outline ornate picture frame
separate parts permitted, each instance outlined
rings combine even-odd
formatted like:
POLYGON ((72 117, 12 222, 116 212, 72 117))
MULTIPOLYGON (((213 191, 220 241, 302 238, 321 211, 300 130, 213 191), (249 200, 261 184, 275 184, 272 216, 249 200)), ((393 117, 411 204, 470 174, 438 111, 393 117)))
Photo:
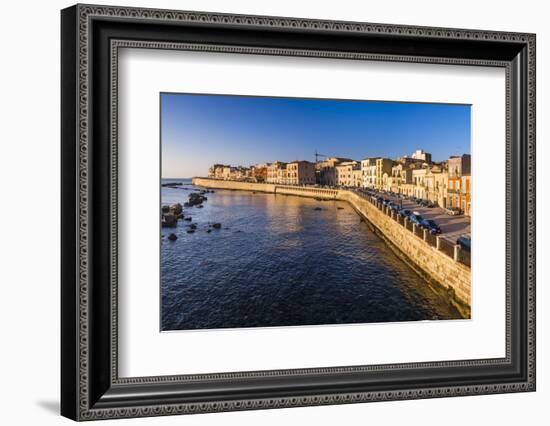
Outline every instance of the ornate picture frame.
POLYGON ((62 91, 62 152, 62 267, 61 300, 62 339, 61 414, 75 420, 85 420, 257 409, 531 391, 535 390, 535 34, 517 33, 224 14, 88 5, 77 5, 61 11, 62 91), (227 52, 232 53, 439 64, 492 66, 506 69, 506 354, 504 358, 355 366, 329 366, 322 368, 123 378, 118 375, 117 269, 118 249, 117 121, 118 49, 122 47, 227 52))

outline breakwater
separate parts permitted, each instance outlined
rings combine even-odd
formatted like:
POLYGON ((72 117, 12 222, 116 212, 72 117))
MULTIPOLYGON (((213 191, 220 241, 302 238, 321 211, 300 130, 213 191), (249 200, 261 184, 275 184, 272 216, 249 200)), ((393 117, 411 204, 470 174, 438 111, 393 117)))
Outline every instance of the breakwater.
POLYGON ((252 183, 220 180, 205 178, 193 178, 193 185, 207 188, 248 191, 292 195, 312 198, 337 200, 347 202, 363 217, 368 221, 375 230, 390 246, 401 257, 428 281, 436 283, 448 290, 450 299, 454 302, 464 317, 470 318, 471 288, 471 273, 470 268, 439 250, 439 243, 433 245, 428 242, 426 234, 407 223, 399 222, 391 212, 373 203, 368 199, 350 190, 315 188, 274 184, 252 183))

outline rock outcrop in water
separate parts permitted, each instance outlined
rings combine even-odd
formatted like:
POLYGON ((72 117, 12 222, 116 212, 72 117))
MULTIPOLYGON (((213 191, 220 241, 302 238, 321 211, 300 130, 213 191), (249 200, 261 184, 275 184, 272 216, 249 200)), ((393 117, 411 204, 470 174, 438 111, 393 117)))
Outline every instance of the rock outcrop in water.
POLYGON ((183 213, 183 206, 179 203, 177 203, 170 206, 170 209, 175 213, 173 214, 179 215, 183 213))
POLYGON ((177 216, 172 213, 167 213, 162 215, 162 219, 161 223, 162 227, 176 227, 177 225, 177 216))
POLYGON ((184 219, 183 206, 179 203, 177 203, 169 206, 165 205, 161 207, 162 216, 161 221, 161 227, 177 227, 177 219, 184 219))
MULTIPOLYGON (((203 208, 203 203, 208 200, 205 194, 210 193, 214 193, 214 190, 195 189, 189 195, 188 201, 183 204, 178 203, 170 205, 165 205, 161 206, 162 227, 166 227, 173 228, 177 227, 178 221, 180 219, 188 222, 192 222, 192 217, 184 214, 183 207, 190 207, 203 208)), ((186 233, 191 234, 197 230, 197 223, 188 223, 186 226, 186 233)), ((213 229, 222 229, 222 223, 214 223, 208 225, 207 233, 211 233, 213 229)), ((176 234, 170 234, 167 238, 171 241, 175 241, 177 238, 176 234)), ((168 184, 163 184, 163 186, 172 186, 168 184)))
MULTIPOLYGON (((162 219, 161 221, 162 227, 176 227, 178 219, 189 221, 192 221, 191 217, 186 217, 183 212, 183 207, 193 207, 202 208, 205 201, 207 201, 207 197, 203 194, 214 191, 202 190, 197 190, 198 192, 189 193, 189 200, 183 204, 178 203, 171 205, 163 205, 161 208, 162 219)), ((172 186, 167 184, 163 184, 163 186, 172 186)))
POLYGON ((205 193, 203 192, 199 193, 195 192, 190 194, 189 195, 189 201, 185 203, 185 207, 201 206, 204 201, 207 201, 207 197, 203 195, 205 193))

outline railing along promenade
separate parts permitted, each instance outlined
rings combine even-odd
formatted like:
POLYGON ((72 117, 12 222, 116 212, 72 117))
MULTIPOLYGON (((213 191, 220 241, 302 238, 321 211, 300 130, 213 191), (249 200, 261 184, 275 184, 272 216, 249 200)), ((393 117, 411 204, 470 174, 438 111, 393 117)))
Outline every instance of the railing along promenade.
POLYGON ((470 257, 470 252, 464 249, 458 244, 454 244, 441 236, 432 234, 426 229, 419 226, 407 218, 402 216, 397 212, 393 210, 389 207, 384 205, 371 196, 360 192, 354 191, 359 196, 366 200, 376 207, 381 211, 413 234, 419 238, 423 239, 426 243, 439 250, 457 262, 460 262, 469 267, 471 266, 470 257))
POLYGON ((349 203, 352 207, 374 227, 375 231, 387 241, 393 249, 417 271, 430 281, 434 281, 448 289, 464 317, 469 317, 471 279, 470 268, 470 253, 442 237, 432 234, 400 215, 371 196, 360 191, 349 189, 321 188, 317 187, 268 183, 256 183, 205 178, 193 178, 193 184, 201 187, 234 190, 240 190, 300 196, 319 199, 344 201, 349 203))

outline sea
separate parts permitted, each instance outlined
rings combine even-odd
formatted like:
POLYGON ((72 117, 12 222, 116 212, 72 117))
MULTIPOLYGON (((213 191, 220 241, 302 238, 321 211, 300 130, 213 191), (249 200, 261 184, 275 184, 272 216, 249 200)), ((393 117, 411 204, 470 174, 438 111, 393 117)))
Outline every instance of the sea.
MULTIPOLYGON (((191 222, 179 220, 176 228, 161 228, 161 331, 208 329, 291 326, 459 319, 460 315, 441 288, 430 284, 395 253, 346 202, 322 201, 303 197, 225 190, 216 190, 207 196, 202 208, 184 207, 184 216, 192 218, 191 222), (196 224, 195 233, 187 233, 190 223, 196 224), (168 239, 170 232, 178 236, 174 242, 168 239), (211 226, 215 223, 221 223, 219 230, 211 226)), ((200 189, 193 186, 190 179, 166 179, 162 182, 180 182, 180 187, 161 187, 161 205, 187 202, 190 193, 200 189)))

